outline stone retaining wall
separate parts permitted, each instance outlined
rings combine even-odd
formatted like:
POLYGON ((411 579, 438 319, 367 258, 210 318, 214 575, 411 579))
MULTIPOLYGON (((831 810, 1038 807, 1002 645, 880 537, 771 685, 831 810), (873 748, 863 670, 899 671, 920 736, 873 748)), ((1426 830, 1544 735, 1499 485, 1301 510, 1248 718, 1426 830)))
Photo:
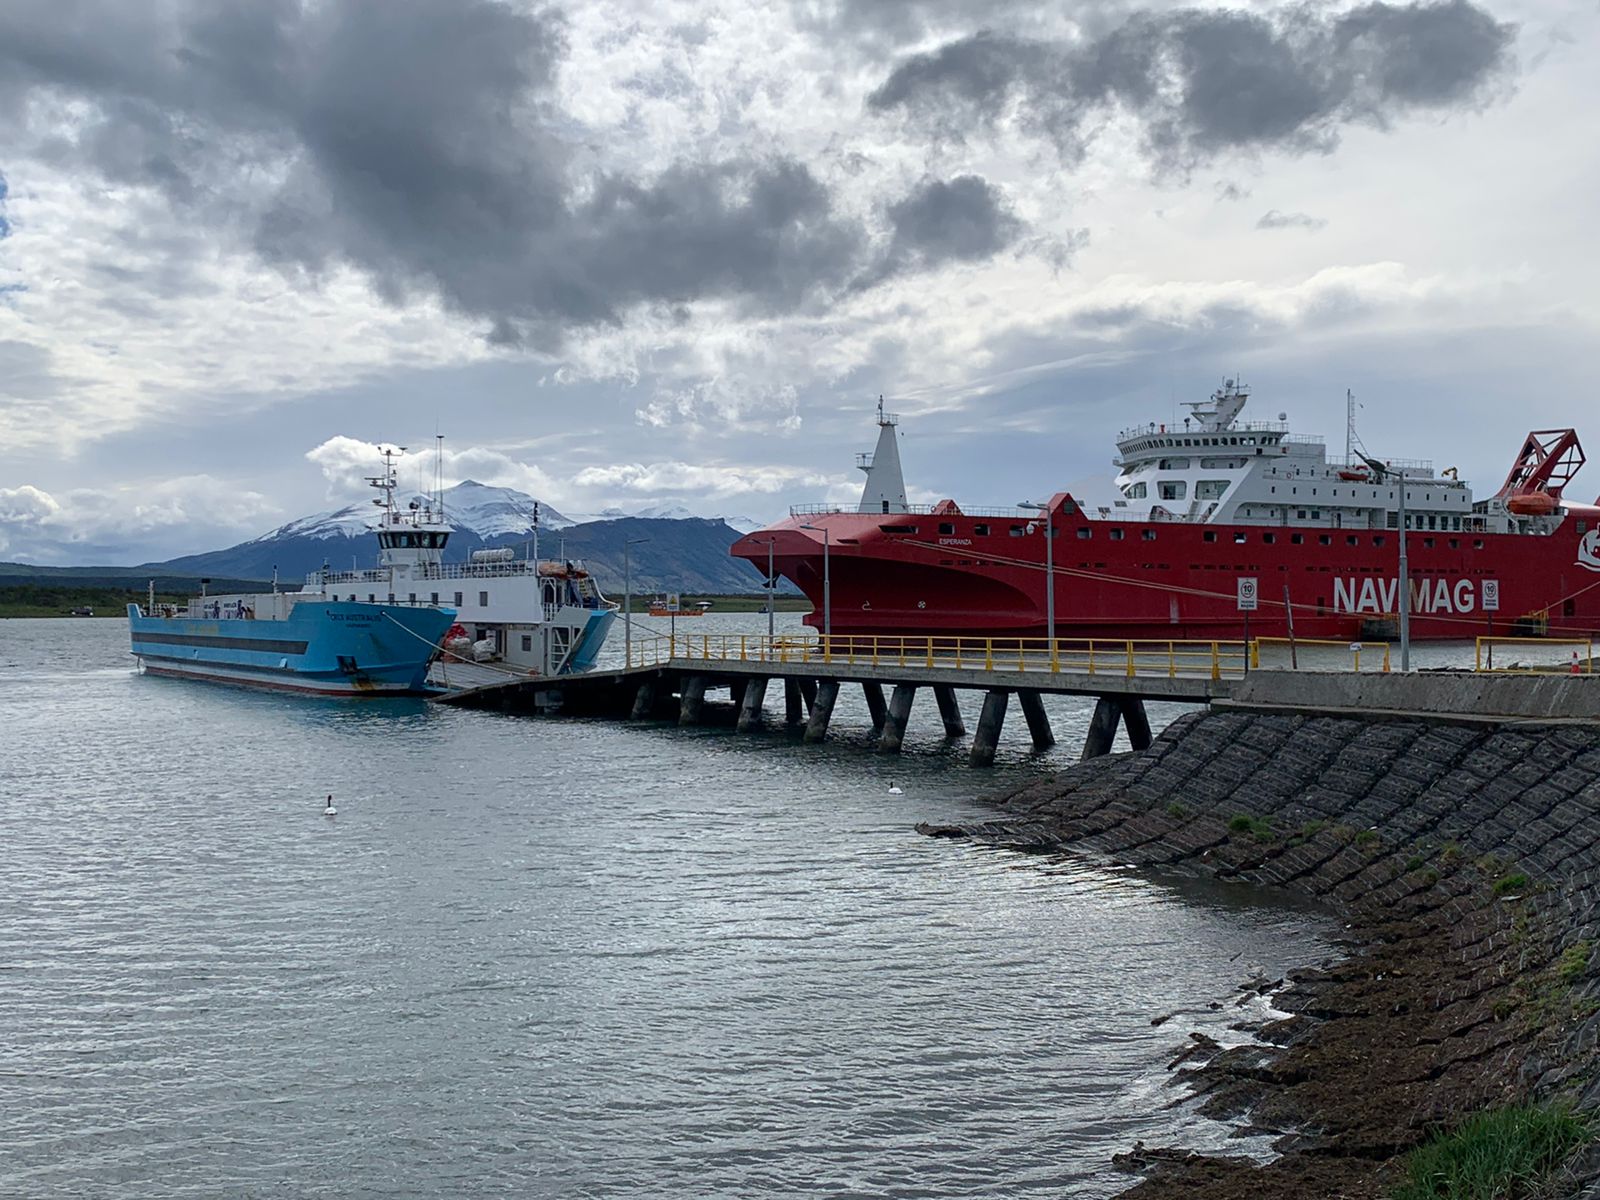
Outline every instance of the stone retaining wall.
MULTIPOLYGON (((1086 849, 1129 863, 1282 887, 1324 900, 1349 916, 1360 945, 1350 962, 1329 972, 1298 972, 1281 1003, 1300 1015, 1266 1035, 1285 1047, 1270 1063, 1221 1054, 1197 1079, 1210 1111, 1243 1118, 1285 1135, 1270 1181, 1246 1164, 1206 1168, 1250 1175, 1235 1191, 1208 1179, 1206 1195, 1378 1195, 1391 1161, 1425 1136, 1431 1123, 1528 1096, 1567 1095, 1590 1109, 1600 1107, 1600 981, 1592 962, 1600 937, 1600 727, 1585 725, 1475 725, 1231 710, 1189 715, 1172 724, 1148 751, 1091 762, 998 800, 1005 817, 981 826, 924 831, 1033 847, 1086 849)), ((1196 1166, 1165 1192, 1160 1171, 1136 1195, 1194 1195, 1196 1166)), ((1569 1187, 1600 1180, 1600 1162, 1576 1166, 1569 1187)), ((1544 680, 1517 678, 1521 703, 1531 703, 1544 680)), ((1362 680, 1361 703, 1374 703, 1372 680, 1362 680)))

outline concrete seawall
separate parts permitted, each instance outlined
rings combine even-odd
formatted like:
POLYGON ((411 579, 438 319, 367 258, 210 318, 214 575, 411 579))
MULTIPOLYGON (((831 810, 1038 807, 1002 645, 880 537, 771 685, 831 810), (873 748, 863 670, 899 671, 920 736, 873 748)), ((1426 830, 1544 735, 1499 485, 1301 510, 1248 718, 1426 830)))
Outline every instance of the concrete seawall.
MULTIPOLYGON (((1274 886, 1317 898, 1347 914, 1356 943, 1351 958, 1336 968, 1294 974, 1278 1003, 1296 1016, 1260 1032, 1266 1045, 1190 1057, 1184 1068, 1208 1112, 1280 1134, 1281 1158, 1271 1165, 1167 1154, 1133 1156, 1150 1173, 1131 1196, 1381 1196, 1400 1156, 1436 1127, 1474 1111, 1527 1098, 1568 1097, 1591 1111, 1600 1109, 1600 979, 1593 962, 1600 939, 1600 724, 1572 720, 1574 685, 1600 702, 1600 682, 1566 677, 1501 679, 1263 675, 1234 694, 1238 705, 1181 717, 1144 752, 1096 760, 997 800, 1000 817, 984 825, 923 831, 1043 849, 1088 851, 1128 863, 1274 886), (1309 712, 1360 707, 1416 711, 1426 706, 1438 715, 1350 717, 1309 712), (1482 720, 1516 711, 1514 722, 1482 720)), ((1585 1158, 1568 1169, 1563 1195, 1600 1183, 1600 1159, 1585 1158)))

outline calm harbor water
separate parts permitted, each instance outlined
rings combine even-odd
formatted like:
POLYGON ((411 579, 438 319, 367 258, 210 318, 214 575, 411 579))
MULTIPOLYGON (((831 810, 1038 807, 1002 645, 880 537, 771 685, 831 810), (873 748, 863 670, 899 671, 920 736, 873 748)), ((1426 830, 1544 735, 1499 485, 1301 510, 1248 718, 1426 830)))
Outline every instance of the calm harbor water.
MULTIPOLYGON (((24 1197, 869 1196, 1107 1195, 1126 1182, 1107 1160, 1137 1139, 1230 1147, 1229 1130, 1178 1107, 1164 1064, 1193 1028, 1225 1038, 1240 1012, 1198 1013, 1152 1029, 1152 1015, 1229 999, 1251 963, 1272 972, 1328 956, 1335 925, 1235 889, 1177 886, 1076 860, 1003 852, 915 835, 914 823, 983 818, 975 794, 1072 761, 1088 706, 1061 702, 1054 710, 1062 750, 1039 758, 1013 730, 996 773, 973 773, 919 707, 901 760, 868 754, 853 700, 840 706, 833 745, 803 748, 787 736, 504 717, 407 701, 341 702, 279 697, 135 674, 123 621, 0 621, 0 716, 8 735, 0 794, 0 1195, 24 1197), (340 815, 320 815, 330 791, 340 815)), ((764 617, 705 617, 707 632, 764 628, 764 617)))

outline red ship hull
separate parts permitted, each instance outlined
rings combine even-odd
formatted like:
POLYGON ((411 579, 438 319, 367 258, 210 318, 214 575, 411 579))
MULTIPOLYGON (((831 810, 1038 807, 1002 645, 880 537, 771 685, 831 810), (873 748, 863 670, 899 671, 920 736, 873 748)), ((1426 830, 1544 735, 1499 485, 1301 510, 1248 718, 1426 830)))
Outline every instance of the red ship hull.
MULTIPOLYGON (((1399 607, 1399 533, 1387 530, 1086 519, 1065 496, 1057 496, 1054 545, 1056 633, 1057 638, 1216 639, 1240 637, 1243 621, 1237 598, 1238 579, 1255 578, 1260 606, 1250 615, 1251 636, 1286 636, 1286 591, 1297 637, 1353 640, 1393 622, 1399 607)), ((1046 636, 1045 519, 938 512, 931 514, 832 513, 795 518, 739 539, 730 550, 766 575, 770 542, 774 568, 813 601, 807 625, 823 627, 825 534, 833 634, 887 636, 1046 636)), ((1517 634, 1582 637, 1600 628, 1600 560, 1592 521, 1568 517, 1550 535, 1412 530, 1407 536, 1412 638, 1439 640, 1517 634)))

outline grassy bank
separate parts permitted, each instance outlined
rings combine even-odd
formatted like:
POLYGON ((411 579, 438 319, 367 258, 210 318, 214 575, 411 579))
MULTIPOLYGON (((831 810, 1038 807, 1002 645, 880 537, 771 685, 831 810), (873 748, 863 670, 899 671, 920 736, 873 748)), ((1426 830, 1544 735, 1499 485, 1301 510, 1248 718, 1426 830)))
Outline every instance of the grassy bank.
MULTIPOLYGON (((123 617, 126 612, 126 605, 131 602, 144 603, 149 595, 145 588, 67 587, 45 587, 33 585, 0 587, 0 618, 72 616, 75 609, 88 609, 96 617, 123 617)), ((156 598, 158 603, 184 604, 189 597, 188 593, 158 592, 156 598)))
POLYGON ((1547 1105, 1513 1107, 1478 1113, 1412 1152, 1406 1160, 1404 1180, 1390 1192, 1392 1200, 1495 1200, 1504 1197, 1540 1196, 1549 1177, 1592 1135, 1588 1121, 1562 1106, 1547 1105))

